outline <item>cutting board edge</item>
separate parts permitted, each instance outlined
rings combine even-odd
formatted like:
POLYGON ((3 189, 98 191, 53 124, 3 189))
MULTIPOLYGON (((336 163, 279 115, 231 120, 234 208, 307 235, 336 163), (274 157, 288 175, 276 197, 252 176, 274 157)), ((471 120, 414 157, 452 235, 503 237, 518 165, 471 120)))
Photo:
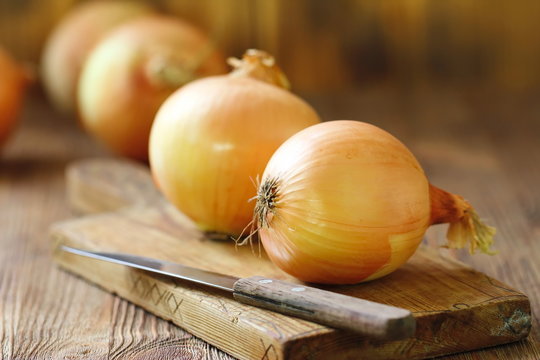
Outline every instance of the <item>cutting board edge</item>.
MULTIPOLYGON (((332 344, 337 341, 344 346, 343 357, 347 354, 359 354, 366 350, 357 344, 357 338, 350 340, 350 344, 344 343, 343 339, 339 339, 339 332, 333 331, 328 332, 315 330, 311 333, 305 332, 283 338, 276 337, 272 339, 267 349, 272 349, 278 358, 291 359, 302 359, 310 351, 311 346, 322 346, 319 344, 327 344, 330 350, 324 350, 318 355, 323 356, 330 354, 337 359, 341 357, 331 350, 332 344)), ((466 317, 467 313, 473 314, 478 311, 489 311, 494 312, 501 306, 508 308, 510 312, 525 307, 525 314, 530 317, 530 303, 528 297, 524 294, 515 291, 515 295, 509 295, 493 299, 487 302, 471 305, 467 308, 452 310, 452 318, 466 317)), ((432 349, 423 353, 417 357, 408 353, 402 357, 393 357, 397 359, 408 359, 421 358, 427 356, 438 356, 450 354, 462 351, 472 350, 518 341, 529 335, 530 327, 525 332, 512 337, 494 337, 484 341, 480 344, 470 344, 466 347, 456 349, 451 346, 446 346, 432 349)), ((108 287, 100 282, 90 279, 88 275, 62 263, 55 257, 61 267, 96 285, 101 288, 114 293, 155 314, 184 328, 187 328, 173 319, 165 317, 147 308, 144 303, 140 303, 124 296, 113 288, 108 287)), ((64 243, 70 244, 74 240, 70 240, 69 226, 73 220, 68 220, 50 228, 55 247, 64 243), (66 229, 62 224, 68 224, 68 233, 65 233, 66 229)), ((222 343, 211 341, 207 338, 199 334, 199 336, 225 351, 231 351, 224 347, 222 343)), ((449 312, 443 310, 432 313, 430 316, 436 317, 449 312)), ((375 359, 382 355, 374 354, 370 357, 375 359)), ((428 318, 427 313, 421 313, 424 319, 428 318)), ((388 358, 383 351, 382 358, 388 358)), ((512 321, 519 323, 519 318, 512 321)), ((376 351, 372 346, 369 350, 376 351)), ((266 333, 267 338, 272 336, 266 333)), ((401 346, 407 350, 407 346, 401 346)), ((381 347, 386 346, 381 343, 381 347)), ((419 311, 416 316, 420 315, 419 311)))
MULTIPOLYGON (((58 250, 52 255, 59 268, 77 277, 102 290, 119 297, 150 313, 163 319, 171 322, 198 337, 206 341, 229 354, 233 354, 240 359, 252 359, 254 355, 248 348, 243 350, 246 353, 243 357, 241 353, 232 351, 227 345, 228 341, 218 341, 208 337, 206 332, 196 331, 193 327, 181 322, 177 318, 163 313, 157 312, 155 307, 149 307, 147 302, 146 305, 143 300, 136 300, 124 294, 114 286, 110 286, 107 282, 97 281, 82 270, 65 261, 58 250)), ((260 338, 261 344, 266 348, 261 350, 261 354, 254 354, 258 356, 264 358, 264 354, 270 351, 276 356, 276 360, 282 360, 287 359, 283 354, 283 350, 289 341, 289 337, 281 337, 266 331, 250 331, 254 336, 260 338)), ((324 337, 327 334, 334 332, 336 330, 325 328, 315 330, 324 337)), ((138 272, 145 273, 142 270, 128 269, 126 271, 138 272)), ((109 265, 120 267, 122 265, 113 264, 109 265)))
MULTIPOLYGON (((317 329, 312 331, 285 338, 274 337, 272 343, 266 343, 266 352, 271 351, 278 359, 299 360, 311 355, 313 359, 323 359, 330 355, 336 360, 347 359, 352 355, 358 356, 366 353, 366 344, 371 345, 367 350, 372 351, 368 353, 370 359, 401 359, 416 359, 453 354, 460 352, 480 349, 518 341, 526 337, 528 333, 518 338, 499 340, 493 337, 491 341, 480 346, 472 344, 468 347, 455 348, 451 346, 435 347, 429 350, 425 348, 423 353, 411 354, 405 350, 413 348, 411 344, 407 345, 408 341, 400 341, 406 345, 400 345, 396 343, 395 347, 403 349, 403 354, 393 353, 392 357, 387 356, 392 352, 392 344, 387 352, 377 353, 379 347, 388 346, 383 343, 379 345, 373 343, 372 340, 363 338, 359 341, 357 336, 344 334, 350 338, 343 340, 343 332, 328 332, 317 329), (331 347, 338 339, 342 347, 339 353, 331 347), (315 354, 313 349, 317 349, 315 354)), ((98 287, 123 298, 115 289, 89 279, 87 275, 76 270, 56 258, 58 265, 63 269, 98 287)), ((512 296, 513 302, 506 301, 507 306, 518 302, 529 303, 525 296, 512 296)), ((230 353, 230 350, 221 343, 199 336, 222 350, 230 353)), ((457 316, 468 311, 475 311, 474 307, 466 309, 456 310, 453 315, 457 316)), ((155 314, 181 327, 187 328, 174 319, 155 314)), ((129 300, 136 305, 154 314, 156 312, 147 310, 142 304, 129 300)), ((496 307, 499 302, 492 302, 487 307, 496 307)), ((246 357, 241 357, 249 360, 251 353, 246 357)), ((432 343, 427 340, 427 344, 432 343)))

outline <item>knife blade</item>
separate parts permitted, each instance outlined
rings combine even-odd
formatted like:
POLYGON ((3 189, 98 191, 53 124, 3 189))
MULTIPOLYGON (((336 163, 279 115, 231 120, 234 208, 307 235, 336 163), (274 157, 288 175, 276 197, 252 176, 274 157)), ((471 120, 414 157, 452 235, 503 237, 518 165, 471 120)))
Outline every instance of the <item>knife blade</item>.
POLYGON ((413 336, 416 328, 416 322, 410 311, 400 308, 340 294, 316 288, 258 276, 241 278, 195 268, 167 261, 122 253, 102 252, 90 251, 62 245, 58 248, 64 252, 97 260, 110 262, 198 284, 232 293, 234 300, 250 305, 297 317, 331 327, 355 332, 364 335, 380 339, 391 340, 403 339, 413 336))

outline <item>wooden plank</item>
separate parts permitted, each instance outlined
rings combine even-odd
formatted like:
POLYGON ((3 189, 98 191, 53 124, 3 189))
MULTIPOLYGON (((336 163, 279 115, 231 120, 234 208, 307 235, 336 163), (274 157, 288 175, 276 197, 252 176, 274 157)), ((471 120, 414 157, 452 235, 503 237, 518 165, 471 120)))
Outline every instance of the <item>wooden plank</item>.
POLYGON ((65 167, 69 162, 79 158, 103 155, 93 142, 82 133, 73 119, 63 119, 53 113, 42 98, 31 95, 15 136, 2 150, 0 160, 0 359, 50 359, 91 360, 148 358, 157 359, 187 358, 231 360, 231 357, 169 322, 165 321, 122 299, 114 296, 62 270, 53 262, 50 243, 47 239, 47 230, 51 223, 73 216, 65 199, 65 167))
MULTIPOLYGON (((415 337, 407 340, 386 342, 373 340, 271 312, 239 304, 222 294, 108 264, 94 262, 62 253, 56 253, 56 259, 62 266, 174 323, 239 358, 265 357, 271 352, 275 358, 304 358, 309 353, 313 358, 363 356, 370 358, 421 358, 485 347, 518 340, 528 335, 531 323, 529 302, 526 296, 485 275, 422 247, 407 264, 394 273, 380 280, 354 286, 323 287, 336 292, 405 308, 413 312, 418 326, 415 337)), ((125 209, 113 213, 89 216, 57 224, 51 233, 56 243, 93 250, 120 251, 163 259, 241 277, 260 275, 298 282, 275 267, 265 256, 259 257, 247 248, 236 248, 231 242, 218 242, 206 239, 189 220, 158 197, 151 202, 152 195, 140 194, 152 186, 148 186, 149 177, 129 176, 130 165, 109 160, 106 164, 99 161, 86 162, 70 168, 68 180, 80 184, 70 184, 69 189, 94 189, 93 194, 110 195, 117 200, 109 203, 83 194, 74 203, 81 209, 96 209, 103 204, 113 204, 107 210, 120 207, 125 209), (115 179, 142 180, 145 184, 115 183, 115 179), (136 199, 146 199, 139 206, 136 199)), ((77 198, 77 191, 72 191, 70 199, 77 198)), ((145 168, 130 168, 139 173, 145 168)))

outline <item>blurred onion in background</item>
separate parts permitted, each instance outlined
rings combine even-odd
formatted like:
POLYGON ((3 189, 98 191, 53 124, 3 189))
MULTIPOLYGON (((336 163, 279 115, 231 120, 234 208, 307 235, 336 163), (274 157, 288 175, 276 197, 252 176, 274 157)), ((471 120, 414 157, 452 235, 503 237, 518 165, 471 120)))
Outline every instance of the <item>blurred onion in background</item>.
MULTIPOLYGON (((540 87, 540 2, 535 0, 493 2, 488 0, 410 0, 406 1, 346 0, 333 1, 321 0, 197 0, 160 0, 151 2, 166 12, 178 15, 207 30, 227 55, 239 56, 247 48, 261 48, 274 54, 295 87, 295 91, 316 93, 361 87, 382 83, 408 87, 442 82, 453 85, 499 87, 509 90, 527 90, 540 87)), ((20 60, 39 61, 44 41, 52 28, 77 0, 1 0, 0 5, 0 42, 20 60)))

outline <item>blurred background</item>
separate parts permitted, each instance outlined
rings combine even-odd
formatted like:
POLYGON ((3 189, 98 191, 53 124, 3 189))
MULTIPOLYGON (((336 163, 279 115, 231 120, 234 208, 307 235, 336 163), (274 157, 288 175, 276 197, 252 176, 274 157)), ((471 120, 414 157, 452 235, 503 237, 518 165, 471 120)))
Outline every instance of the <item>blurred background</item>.
MULTIPOLYGON (((443 83, 447 86, 494 87, 512 92, 526 92, 540 88, 540 0, 501 1, 485 0, 341 0, 337 1, 319 0, 160 0, 151 2, 166 12, 178 15, 204 28, 229 56, 240 56, 246 48, 260 48, 273 53, 289 77, 296 91, 306 93, 320 93, 383 84, 407 88, 443 83)), ((52 28, 73 5, 81 1, 73 0, 0 0, 0 42, 20 60, 38 63, 44 42, 52 28)))
MULTIPOLYGON (((293 90, 311 103, 324 120, 353 119, 373 123, 394 134, 408 146, 418 158, 433 184, 466 197, 498 230, 496 247, 501 255, 494 257, 471 257, 465 252, 452 252, 454 257, 527 293, 531 298, 535 312, 534 341, 539 340, 540 274, 538 258, 540 253, 540 86, 540 0, 148 0, 163 12, 176 15, 204 29, 227 56, 240 57, 247 48, 258 48, 272 53, 291 81, 293 90)), ((33 86, 21 118, 24 128, 3 154, 0 172, 8 180, 5 195, 18 189, 4 212, 6 228, 13 223, 17 232, 19 221, 8 220, 13 209, 20 209, 19 219, 29 219, 27 208, 19 204, 37 204, 34 210, 59 205, 59 212, 41 211, 34 231, 39 241, 50 221, 69 216, 64 204, 56 200, 64 192, 63 173, 66 164, 78 158, 109 154, 75 128, 73 118, 65 118, 64 127, 52 125, 62 118, 33 86), (38 195, 35 201, 28 193, 28 187, 38 195)), ((81 0, 0 0, 0 47, 4 47, 17 59, 38 68, 44 44, 54 26, 81 0)), ((445 237, 445 226, 429 229, 425 241, 436 249, 445 237)), ((18 239, 3 247, 13 252, 28 245, 18 239)), ((512 349, 489 358, 516 358, 512 349)), ((49 253, 51 247, 47 243, 42 253, 49 253)), ((57 301, 56 289, 49 297, 57 301)), ((36 267, 33 257, 26 263, 36 267)))

